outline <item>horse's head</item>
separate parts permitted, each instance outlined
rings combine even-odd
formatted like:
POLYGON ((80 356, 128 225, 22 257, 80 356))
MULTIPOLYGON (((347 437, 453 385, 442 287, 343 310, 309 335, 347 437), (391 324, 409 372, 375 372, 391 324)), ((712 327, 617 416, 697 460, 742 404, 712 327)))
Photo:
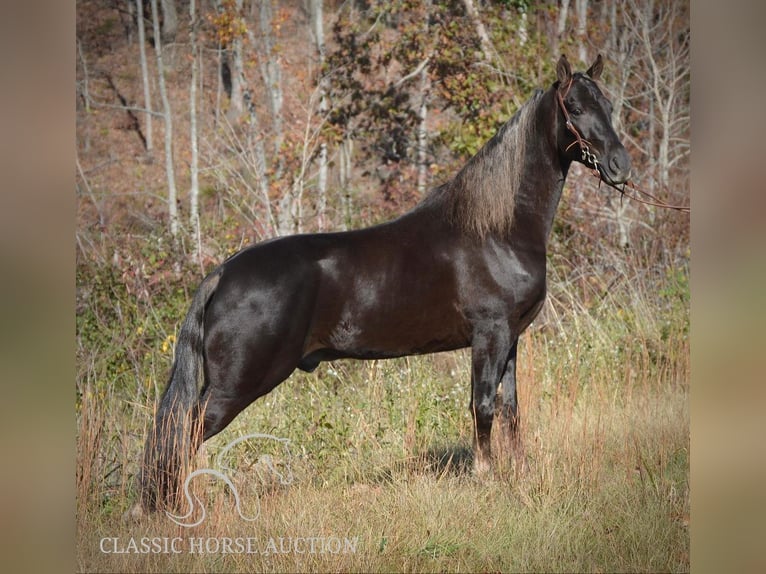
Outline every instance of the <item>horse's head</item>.
POLYGON ((555 87, 560 121, 558 131, 559 151, 571 161, 578 161, 590 167, 598 169, 601 176, 607 183, 618 184, 628 181, 631 174, 631 163, 629 155, 619 139, 611 123, 612 105, 599 88, 596 83, 603 69, 603 62, 600 54, 586 73, 573 73, 566 58, 562 55, 557 65, 557 75, 558 81, 555 87))

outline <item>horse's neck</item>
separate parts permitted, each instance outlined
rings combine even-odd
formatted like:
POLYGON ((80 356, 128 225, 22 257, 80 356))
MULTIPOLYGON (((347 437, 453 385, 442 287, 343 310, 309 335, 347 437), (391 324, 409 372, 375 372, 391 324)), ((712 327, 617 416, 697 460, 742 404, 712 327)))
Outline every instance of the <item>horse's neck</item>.
POLYGON ((520 188, 517 192, 513 226, 511 232, 512 241, 521 238, 546 246, 548 241, 568 170, 569 164, 563 163, 558 154, 555 136, 557 129, 557 117, 553 92, 549 91, 543 98, 535 112, 537 116, 534 120, 535 132, 527 144, 527 148, 524 171, 522 175, 520 188))

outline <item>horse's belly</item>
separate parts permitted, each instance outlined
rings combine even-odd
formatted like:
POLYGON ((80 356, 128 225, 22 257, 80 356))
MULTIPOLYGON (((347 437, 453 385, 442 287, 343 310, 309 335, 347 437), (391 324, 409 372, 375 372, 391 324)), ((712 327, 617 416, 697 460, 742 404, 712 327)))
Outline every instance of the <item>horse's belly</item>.
POLYGON ((304 356, 307 366, 311 366, 315 360, 327 360, 335 358, 352 358, 365 359, 388 358, 445 351, 464 347, 470 345, 470 330, 464 317, 455 308, 450 309, 432 302, 423 301, 418 305, 404 305, 374 310, 356 310, 347 305, 340 314, 331 321, 326 318, 315 322, 315 329, 311 332, 304 356))

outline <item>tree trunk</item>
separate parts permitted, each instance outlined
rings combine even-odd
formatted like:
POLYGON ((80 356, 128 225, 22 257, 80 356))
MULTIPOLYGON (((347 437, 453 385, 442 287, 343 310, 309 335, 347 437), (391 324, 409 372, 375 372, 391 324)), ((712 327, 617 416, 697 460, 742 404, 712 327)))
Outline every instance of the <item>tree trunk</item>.
POLYGON ((194 254, 197 258, 201 258, 201 238, 199 209, 198 154, 197 119, 197 84, 199 72, 198 68, 197 31, 197 25, 195 9, 195 0, 190 0, 189 12, 190 16, 190 41, 192 61, 191 66, 190 105, 190 138, 191 142, 190 187, 190 224, 193 231, 194 254))
POLYGON ((587 22, 588 0, 576 0, 577 22, 576 32, 578 51, 578 58, 582 64, 587 64, 589 61, 585 43, 587 28, 587 22))
POLYGON ((616 29, 616 13, 614 10, 610 16, 615 18, 615 30, 609 31, 612 38, 610 42, 614 47, 611 52, 615 63, 614 70, 618 79, 611 99, 613 105, 612 120, 615 131, 620 134, 623 131, 622 116, 626 101, 625 96, 626 95, 633 68, 633 63, 630 54, 632 50, 630 46, 630 40, 628 32, 623 26, 621 31, 616 29))
POLYGON ((352 204, 352 200, 350 186, 350 181, 352 172, 353 141, 347 133, 342 140, 339 152, 339 176, 341 192, 341 198, 343 217, 341 224, 341 230, 346 230, 351 226, 352 204))
POLYGON ((219 126, 220 119, 222 92, 223 94, 223 75, 224 51, 220 42, 217 44, 217 52, 216 50, 217 58, 216 62, 217 72, 217 82, 215 102, 215 117, 214 124, 216 128, 219 126))
POLYGON ((561 5, 559 10, 555 40, 556 46, 556 52, 558 52, 558 48, 563 38, 566 31, 566 26, 570 1, 571 0, 561 0, 561 5))
POLYGON ((133 41, 133 29, 132 25, 134 18, 134 13, 133 15, 134 8, 134 4, 129 1, 127 2, 128 14, 128 19, 127 24, 125 24, 126 33, 127 41, 128 45, 132 45, 133 41))
MULTIPOLYGON (((259 24, 261 36, 261 58, 259 58, 261 73, 266 89, 272 120, 272 128, 274 160, 273 165, 276 179, 281 177, 284 164, 281 151, 284 135, 282 110, 283 106, 283 98, 281 74, 281 67, 273 48, 274 43, 272 29, 272 22, 273 18, 271 0, 259 0, 259 24)), ((258 45, 251 31, 249 31, 250 38, 253 45, 258 45)))
MULTIPOLYGON (((615 71, 617 79, 611 100, 613 105, 612 121, 615 131, 619 134, 624 132, 622 118, 628 85, 631 76, 632 64, 629 53, 627 33, 623 30, 619 39, 612 39, 613 43, 616 47, 612 52, 616 61, 615 71)), ((628 202, 620 201, 613 209, 618 230, 620 246, 624 248, 629 247, 631 222, 628 213, 635 208, 628 202)), ((613 34, 618 34, 619 30, 614 30, 613 34)), ((616 10, 611 13, 616 15, 616 10)))
MULTIPOLYGON (((310 7, 311 25, 318 57, 319 70, 318 71, 319 109, 320 123, 324 122, 329 109, 327 91, 327 81, 324 75, 325 47, 323 24, 323 0, 310 0, 310 7)), ((327 143, 320 134, 320 139, 318 159, 317 208, 317 221, 319 230, 324 230, 326 221, 328 162, 328 152, 327 143)))
POLYGON ((277 235, 282 236, 292 234, 296 232, 296 225, 297 219, 295 210, 296 204, 293 195, 293 191, 291 188, 287 190, 279 201, 279 209, 277 215, 277 235))
POLYGON ((229 58, 231 85, 229 108, 227 116, 230 121, 235 122, 239 119, 243 112, 245 107, 244 102, 245 91, 244 84, 244 66, 242 53, 243 47, 242 37, 237 37, 232 40, 230 52, 228 52, 229 58))
POLYGON ((427 139, 427 103, 430 84, 428 73, 428 67, 426 66, 420 71, 420 93, 421 101, 418 113, 419 124, 417 134, 417 155, 418 177, 417 182, 418 192, 421 197, 425 196, 427 190, 428 178, 427 139))
MULTIPOLYGON (((428 72, 428 64, 422 66, 419 74, 420 84, 419 88, 420 104, 417 114, 418 116, 417 141, 417 167, 418 171, 417 184, 418 192, 421 197, 425 196, 428 183, 428 162, 427 153, 428 135, 427 128, 428 100, 430 89, 430 80, 428 72)), ((429 38, 429 25, 431 6, 431 0, 427 0, 424 4, 423 31, 423 38, 429 38)), ((430 47, 426 55, 426 62, 430 60, 431 56, 430 47)), ((475 17, 483 29, 477 13, 475 17)))
POLYGON ((567 16, 569 16, 569 0, 561 0, 561 8, 559 8, 559 17, 558 22, 556 26, 556 35, 560 41, 567 28, 567 16))
MULTIPOLYGON (((89 81, 89 76, 88 67, 84 55, 81 42, 78 37, 77 42, 78 53, 83 73, 83 78, 81 92, 80 92, 83 100, 86 114, 86 119, 90 117, 91 108, 90 104, 89 81)), ((84 135, 83 148, 83 152, 89 152, 91 147, 90 130, 86 127, 83 131, 84 135)))
POLYGON ((493 61, 494 48, 487 32, 482 22, 475 6, 473 0, 463 0, 464 7, 475 28, 480 41, 480 43, 485 61, 489 63, 493 61))
POLYGON ((150 86, 149 79, 145 45, 145 26, 143 10, 143 0, 136 0, 138 34, 139 40, 139 48, 144 98, 144 106, 146 110, 145 117, 145 131, 146 151, 150 156, 153 152, 153 139, 150 86))
POLYGON ((527 11, 528 9, 526 5, 523 4, 518 7, 519 19, 518 33, 519 37, 519 45, 524 46, 528 39, 528 22, 527 11))
MULTIPOLYGON (((229 70, 230 91, 229 92, 229 108, 227 112, 227 118, 230 122, 234 123, 238 121, 245 109, 245 82, 243 52, 243 43, 241 35, 237 34, 232 39, 230 47, 227 52, 226 62, 221 67, 228 66, 229 70)), ((238 15, 242 12, 243 4, 243 0, 236 0, 235 5, 238 15)), ((220 0, 216 3, 220 7, 220 0)))
POLYGON ((175 240, 178 236, 179 226, 177 202, 177 195, 173 162, 172 118, 170 105, 165 84, 160 34, 159 17, 157 5, 157 0, 151 0, 154 35, 154 42, 156 55, 160 94, 162 99, 165 129, 165 145, 166 173, 168 185, 169 231, 175 240))
POLYGON ((162 41, 165 43, 170 43, 175 41, 178 28, 178 18, 175 0, 161 0, 163 18, 162 29, 162 41))

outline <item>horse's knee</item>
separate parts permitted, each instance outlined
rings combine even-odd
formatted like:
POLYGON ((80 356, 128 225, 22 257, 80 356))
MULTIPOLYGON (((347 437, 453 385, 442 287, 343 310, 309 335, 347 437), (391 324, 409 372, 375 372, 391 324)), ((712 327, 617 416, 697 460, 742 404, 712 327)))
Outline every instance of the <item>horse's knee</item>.
POLYGON ((477 429, 485 430, 491 427, 495 413, 494 394, 489 392, 481 394, 471 402, 470 408, 477 429))

